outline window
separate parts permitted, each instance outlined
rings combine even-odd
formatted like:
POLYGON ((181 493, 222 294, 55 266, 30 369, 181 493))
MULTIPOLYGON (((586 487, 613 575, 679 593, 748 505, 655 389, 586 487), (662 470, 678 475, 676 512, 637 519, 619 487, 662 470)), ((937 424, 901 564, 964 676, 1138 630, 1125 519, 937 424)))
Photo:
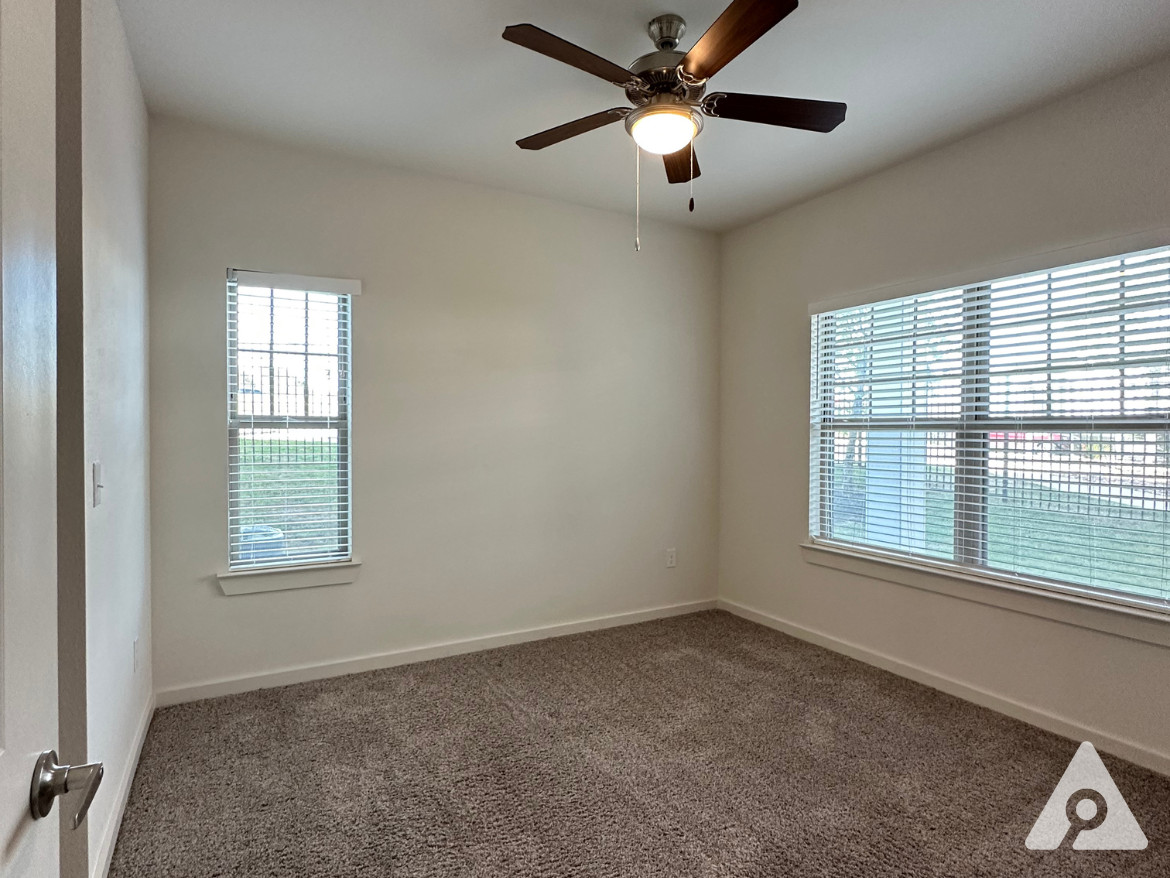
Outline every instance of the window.
POLYGON ((820 314, 813 317, 810 530, 813 541, 849 545, 1014 576, 1032 585, 1170 611, 1170 249, 1159 249, 1055 270, 820 314))
POLYGON ((231 270, 228 276, 228 344, 229 570, 345 561, 351 558, 350 337, 351 294, 361 289, 357 282, 231 270))

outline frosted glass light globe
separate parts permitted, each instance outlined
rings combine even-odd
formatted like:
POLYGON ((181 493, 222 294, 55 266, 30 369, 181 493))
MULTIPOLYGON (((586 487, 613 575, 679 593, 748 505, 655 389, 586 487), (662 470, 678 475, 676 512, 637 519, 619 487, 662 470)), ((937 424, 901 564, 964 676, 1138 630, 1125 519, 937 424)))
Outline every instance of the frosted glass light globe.
POLYGON ((664 107, 646 113, 635 120, 630 128, 630 132, 635 141, 643 151, 661 155, 674 153, 683 148, 698 134, 698 127, 689 110, 682 108, 664 107))

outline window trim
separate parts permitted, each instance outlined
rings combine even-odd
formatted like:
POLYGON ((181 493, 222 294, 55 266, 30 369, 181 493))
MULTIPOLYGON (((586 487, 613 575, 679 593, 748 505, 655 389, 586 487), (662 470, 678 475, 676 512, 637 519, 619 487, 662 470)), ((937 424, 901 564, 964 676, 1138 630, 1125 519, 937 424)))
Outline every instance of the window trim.
POLYGON ((839 291, 809 303, 807 313, 811 316, 867 304, 874 304, 888 300, 929 293, 937 290, 956 289, 985 284, 988 280, 1048 271, 1054 266, 1069 265, 1112 258, 1120 254, 1170 246, 1170 225, 1143 230, 1130 234, 1075 243, 1043 251, 1033 252, 995 263, 986 263, 964 270, 900 281, 879 287, 839 291))
POLYGON ((979 573, 956 565, 909 557, 810 537, 799 545, 805 563, 869 579, 947 596, 1164 647, 1170 647, 1170 614, 1159 608, 1135 606, 1123 601, 1116 602, 1105 596, 1075 594, 1029 578, 997 573, 979 573))
POLYGON ((353 513, 352 416, 353 374, 353 297, 361 295, 361 280, 244 270, 229 268, 226 273, 228 290, 225 375, 227 412, 227 468, 228 476, 226 569, 216 574, 221 589, 228 595, 348 583, 355 582, 361 563, 356 556, 353 513), (238 356, 232 356, 237 334, 231 315, 234 292, 240 285, 332 294, 345 302, 348 349, 344 358, 338 357, 338 366, 343 372, 339 377, 347 391, 340 395, 337 418, 291 418, 280 416, 257 416, 249 418, 251 425, 287 426, 290 420, 305 422, 329 421, 338 424, 345 437, 345 443, 338 442, 339 467, 344 465, 346 476, 345 503, 346 514, 347 554, 334 558, 314 557, 304 561, 233 566, 231 539, 231 461, 236 449, 241 421, 234 417, 233 393, 238 394, 238 356))
POLYGON ((247 286, 264 287, 294 291, 305 291, 354 296, 361 296, 361 280, 245 270, 241 269, 228 269, 229 283, 234 277, 237 282, 247 286))
POLYGON ((215 576, 223 594, 230 596, 282 590, 289 590, 324 586, 349 584, 357 581, 360 573, 361 561, 354 556, 347 560, 312 564, 286 565, 248 568, 218 572, 215 576))
MULTIPOLYGON (((1028 595, 1050 606, 1052 600, 1101 611, 1107 616, 1130 616, 1147 620, 1155 629, 1145 637, 1099 625, 1066 620, 1047 612, 1032 612, 1038 615, 1170 647, 1170 603, 1145 600, 1137 595, 979 566, 979 562, 956 559, 969 553, 960 550, 960 526, 969 534, 974 526, 986 534, 986 508, 961 511, 956 501, 953 562, 818 536, 812 530, 814 514, 825 533, 831 524, 824 497, 832 490, 832 474, 818 470, 815 488, 812 462, 817 459, 826 433, 823 414, 810 419, 810 503, 809 518, 810 531, 800 546, 808 563, 1003 607, 1003 600, 985 598, 1000 592, 1028 595), (931 587, 928 582, 935 577, 980 586, 979 595, 954 593, 954 588, 931 587), (918 574, 919 582, 908 582, 890 575, 891 568, 918 574)), ((1140 233, 1041 253, 1006 262, 982 272, 966 271, 927 281, 915 281, 815 302, 807 309, 814 326, 817 317, 832 318, 833 312, 949 289, 961 289, 964 304, 963 355, 965 377, 969 372, 967 301, 1000 279, 1035 273, 1050 273, 1067 266, 1112 259, 1139 252, 1170 247, 1170 226, 1140 233)), ((976 438, 999 425, 999 419, 983 413, 970 412, 966 386, 962 392, 962 413, 949 427, 955 431, 957 449, 964 434, 976 438)), ((810 415, 814 400, 825 399, 826 370, 815 332, 812 343, 818 359, 810 369, 810 415)), ((1166 418, 1118 418, 1118 426, 1165 431, 1166 418)), ((1111 426, 1107 420, 1095 419, 1095 426, 1111 426)), ((1060 422, 1062 427, 1076 429, 1076 422, 1060 422)), ((1020 429, 1020 419, 1010 420, 1012 429, 1020 429)), ((947 429, 947 424, 937 421, 933 427, 947 429)))

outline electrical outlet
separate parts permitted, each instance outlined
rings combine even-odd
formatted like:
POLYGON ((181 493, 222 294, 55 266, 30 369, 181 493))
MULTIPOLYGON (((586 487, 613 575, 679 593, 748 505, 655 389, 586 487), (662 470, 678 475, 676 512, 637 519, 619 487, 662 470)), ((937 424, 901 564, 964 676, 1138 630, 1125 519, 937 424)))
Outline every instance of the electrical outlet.
POLYGON ((140 662, 139 657, 139 640, 136 636, 133 641, 132 648, 133 670, 136 673, 139 669, 140 662))
POLYGON ((675 568, 677 565, 677 551, 674 547, 666 550, 666 568, 675 568))

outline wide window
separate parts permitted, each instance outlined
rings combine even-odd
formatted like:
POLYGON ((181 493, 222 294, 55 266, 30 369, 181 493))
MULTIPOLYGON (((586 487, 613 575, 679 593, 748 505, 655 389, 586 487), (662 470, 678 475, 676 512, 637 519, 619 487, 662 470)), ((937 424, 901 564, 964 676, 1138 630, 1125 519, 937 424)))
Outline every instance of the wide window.
POLYGON ((819 314, 813 318, 810 529, 813 540, 921 558, 1015 577, 1037 586, 1170 610, 1170 249, 1159 249, 1022 276, 819 314))
POLYGON ((228 277, 228 351, 229 569, 312 564, 347 560, 351 557, 350 338, 351 294, 358 282, 232 270, 228 277))

